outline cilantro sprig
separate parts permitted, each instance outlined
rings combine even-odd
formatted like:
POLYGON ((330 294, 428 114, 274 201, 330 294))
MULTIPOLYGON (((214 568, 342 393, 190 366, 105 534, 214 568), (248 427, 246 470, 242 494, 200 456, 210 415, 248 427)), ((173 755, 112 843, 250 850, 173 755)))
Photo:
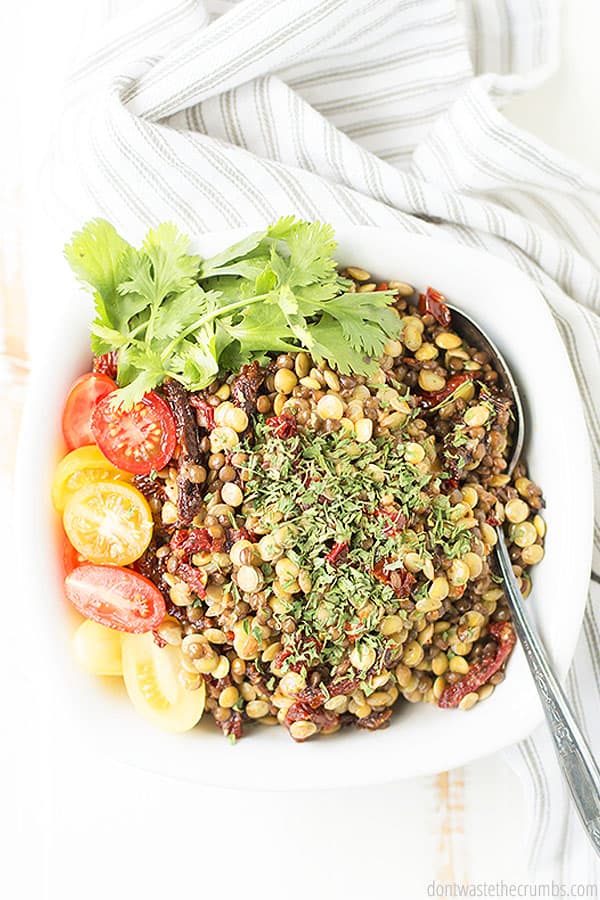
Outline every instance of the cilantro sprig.
POLYGON ((128 407, 167 378, 174 378, 190 390, 201 390, 212 382, 219 371, 235 371, 244 363, 263 358, 265 353, 307 349, 317 361, 327 360, 343 373, 372 374, 387 338, 398 336, 402 322, 391 308, 392 292, 350 293, 350 282, 339 275, 333 254, 336 248, 332 226, 285 217, 207 260, 188 252, 189 240, 170 222, 149 230, 139 250, 128 243, 109 222, 99 219, 89 221, 65 248, 65 256, 77 276, 94 293, 95 315, 91 331, 92 351, 97 354, 118 351, 118 402, 128 407))

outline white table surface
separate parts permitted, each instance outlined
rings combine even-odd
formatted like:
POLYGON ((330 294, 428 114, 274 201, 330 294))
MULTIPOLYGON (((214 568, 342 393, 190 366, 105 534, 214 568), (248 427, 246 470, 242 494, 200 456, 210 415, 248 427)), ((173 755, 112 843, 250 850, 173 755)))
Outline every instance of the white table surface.
MULTIPOLYGON (((98 758, 77 758, 77 711, 73 711, 73 733, 53 731, 51 717, 39 702, 43 677, 27 648, 28 605, 14 580, 4 592, 4 621, 9 625, 0 654, 5 716, 0 745, 0 891, 3 897, 100 900, 131 897, 229 897, 241 890, 251 900, 281 892, 288 898, 425 898, 430 881, 523 881, 525 803, 516 777, 497 756, 458 771, 381 788, 287 795, 213 791, 157 777, 98 758)), ((0 338, 13 356, 23 357, 24 307, 31 298, 59 289, 58 244, 37 202, 37 175, 60 98, 60 85, 79 39, 107 18, 124 0, 94 0, 93 4, 62 0, 50 4, 27 0, 4 9, 0 40, 0 86, 4 123, 11 122, 0 145, 0 338)), ((515 100, 506 113, 516 122, 582 162, 600 169, 600 117, 598 109, 600 10, 595 0, 567 0, 562 32, 563 60, 559 73, 532 95, 515 100)), ((15 430, 23 394, 22 370, 0 358, 0 480, 8 503, 15 430)), ((10 569, 10 517, 0 523, 6 568, 10 569)))

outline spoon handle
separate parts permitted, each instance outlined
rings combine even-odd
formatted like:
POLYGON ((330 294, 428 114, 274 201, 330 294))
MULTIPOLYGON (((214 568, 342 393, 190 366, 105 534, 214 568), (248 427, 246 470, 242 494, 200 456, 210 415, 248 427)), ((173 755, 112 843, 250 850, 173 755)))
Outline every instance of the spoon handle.
POLYGON ((600 855, 600 772, 587 742, 574 717, 566 696, 551 669, 547 654, 536 633, 532 628, 524 607, 522 595, 514 575, 502 528, 495 528, 498 538, 496 547, 499 564, 503 576, 513 618, 513 624, 522 645, 537 687, 562 771, 568 784, 578 813, 596 852, 600 855))

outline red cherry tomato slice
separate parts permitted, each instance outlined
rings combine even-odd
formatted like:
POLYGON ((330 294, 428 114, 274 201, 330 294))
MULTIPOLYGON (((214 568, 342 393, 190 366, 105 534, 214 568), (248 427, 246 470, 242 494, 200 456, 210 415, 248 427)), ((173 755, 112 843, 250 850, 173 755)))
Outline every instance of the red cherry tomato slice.
POLYGON ((91 419, 96 403, 102 398, 116 389, 116 383, 107 375, 95 373, 87 373, 76 380, 72 386, 67 397, 63 414, 62 426, 65 442, 69 450, 95 443, 91 427, 91 419))
POLYGON ((83 564, 74 569, 65 579, 66 594, 68 599, 83 616, 111 628, 126 632, 135 633, 147 632, 156 628, 164 618, 166 610, 163 596, 153 583, 143 576, 129 569, 120 567, 83 564))
POLYGON ((172 457, 176 444, 176 428, 173 416, 167 403, 152 391, 147 394, 129 410, 113 405, 110 394, 97 404, 92 417, 92 431, 95 441, 107 459, 119 468, 134 474, 148 474, 154 470, 161 470, 172 457))

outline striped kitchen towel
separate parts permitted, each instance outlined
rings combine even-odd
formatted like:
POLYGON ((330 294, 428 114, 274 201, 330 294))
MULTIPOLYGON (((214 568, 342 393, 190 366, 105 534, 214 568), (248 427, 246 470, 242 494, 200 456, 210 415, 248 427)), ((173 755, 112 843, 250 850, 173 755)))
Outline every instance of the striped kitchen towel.
MULTIPOLYGON (((509 123, 499 111, 506 100, 543 80, 556 66, 559 21, 556 0, 431 0, 154 0, 112 25, 109 34, 91 51, 71 79, 52 170, 53 207, 65 211, 65 229, 77 227, 87 217, 104 215, 135 240, 153 223, 171 218, 189 233, 259 225, 289 213, 339 224, 389 225, 478 247, 507 259, 534 279, 550 306, 578 378, 591 438, 596 483, 600 470, 600 178, 509 123)), ((598 882, 600 871, 568 804, 548 738, 543 728, 508 754, 530 795, 532 870, 550 872, 556 880, 598 882)), ((568 682, 569 694, 594 746, 600 750, 600 588, 593 574, 584 626, 568 682)), ((600 517, 595 524, 595 572, 600 572, 600 517)))

